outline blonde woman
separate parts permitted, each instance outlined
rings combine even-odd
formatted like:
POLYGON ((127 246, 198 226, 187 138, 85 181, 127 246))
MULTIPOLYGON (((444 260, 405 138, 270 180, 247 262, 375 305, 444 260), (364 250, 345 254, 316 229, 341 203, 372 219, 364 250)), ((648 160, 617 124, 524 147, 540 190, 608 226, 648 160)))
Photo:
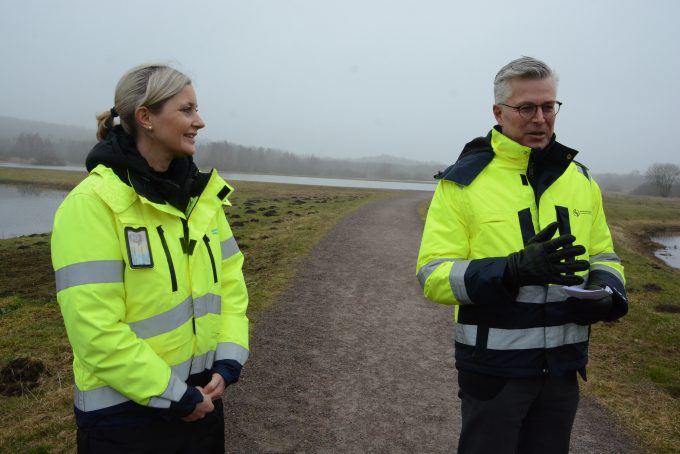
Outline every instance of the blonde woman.
POLYGON ((200 173, 193 161, 196 136, 205 125, 198 113, 196 95, 189 77, 166 65, 149 64, 135 67, 122 76, 116 88, 114 107, 98 116, 98 142, 85 160, 90 175, 67 196, 55 215, 52 243, 52 259, 57 281, 57 296, 74 356, 75 404, 79 452, 224 452, 224 420, 221 397, 225 387, 237 381, 248 354, 247 292, 242 273, 243 258, 222 210, 232 189, 215 171, 200 173), (120 116, 120 124, 114 126, 114 118, 120 116))

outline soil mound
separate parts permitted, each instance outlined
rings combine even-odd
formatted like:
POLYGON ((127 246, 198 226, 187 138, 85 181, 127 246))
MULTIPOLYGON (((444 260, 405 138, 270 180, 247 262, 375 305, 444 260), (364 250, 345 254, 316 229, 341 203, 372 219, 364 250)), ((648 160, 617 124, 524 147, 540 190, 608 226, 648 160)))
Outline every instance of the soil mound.
POLYGON ((7 396, 18 396, 31 389, 36 387, 40 381, 41 376, 47 372, 46 366, 40 359, 27 357, 20 357, 12 360, 4 367, 0 371, 0 394, 7 396))

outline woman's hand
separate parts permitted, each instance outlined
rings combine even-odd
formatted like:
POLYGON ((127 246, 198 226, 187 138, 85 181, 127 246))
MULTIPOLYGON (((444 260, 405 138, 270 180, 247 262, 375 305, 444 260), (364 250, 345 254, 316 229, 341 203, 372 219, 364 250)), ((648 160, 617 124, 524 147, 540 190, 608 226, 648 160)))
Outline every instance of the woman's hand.
POLYGON ((226 387, 226 383, 221 375, 217 373, 213 373, 211 381, 205 386, 202 392, 204 392, 213 400, 220 399, 226 387))
POLYGON ((214 411, 214 406, 211 398, 202 387, 195 387, 200 391, 203 396, 203 401, 197 404, 193 411, 188 415, 182 418, 183 421, 188 422, 193 422, 204 418, 210 412, 214 411))

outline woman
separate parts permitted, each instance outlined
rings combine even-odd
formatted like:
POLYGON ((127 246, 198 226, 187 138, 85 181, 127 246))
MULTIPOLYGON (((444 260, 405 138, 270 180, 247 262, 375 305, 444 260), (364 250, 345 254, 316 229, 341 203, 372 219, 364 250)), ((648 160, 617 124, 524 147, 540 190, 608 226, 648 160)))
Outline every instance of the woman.
POLYGON ((189 77, 165 65, 141 65, 124 74, 116 87, 114 108, 97 116, 99 142, 90 152, 85 163, 90 175, 68 195, 56 213, 52 238, 52 259, 57 281, 57 297, 74 354, 75 402, 79 452, 224 452, 224 419, 221 397, 225 387, 237 381, 248 354, 247 293, 242 273, 243 259, 222 210, 232 190, 216 172, 200 173, 192 160, 197 132, 205 126, 198 112, 195 93, 189 77), (114 118, 120 115, 120 125, 114 126, 114 118))

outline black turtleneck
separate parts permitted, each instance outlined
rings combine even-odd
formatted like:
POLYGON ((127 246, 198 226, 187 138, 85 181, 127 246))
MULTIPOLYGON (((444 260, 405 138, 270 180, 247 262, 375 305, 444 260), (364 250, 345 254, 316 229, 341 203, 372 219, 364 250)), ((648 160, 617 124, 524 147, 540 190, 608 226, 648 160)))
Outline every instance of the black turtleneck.
POLYGON ((208 182, 209 174, 200 173, 191 156, 174 159, 165 172, 158 172, 152 169, 136 148, 133 138, 126 134, 122 127, 118 125, 109 133, 105 139, 96 144, 87 156, 86 165, 88 172, 100 164, 112 169, 123 182, 134 189, 140 195, 155 203, 168 203, 185 213, 191 196, 200 195, 208 182))

